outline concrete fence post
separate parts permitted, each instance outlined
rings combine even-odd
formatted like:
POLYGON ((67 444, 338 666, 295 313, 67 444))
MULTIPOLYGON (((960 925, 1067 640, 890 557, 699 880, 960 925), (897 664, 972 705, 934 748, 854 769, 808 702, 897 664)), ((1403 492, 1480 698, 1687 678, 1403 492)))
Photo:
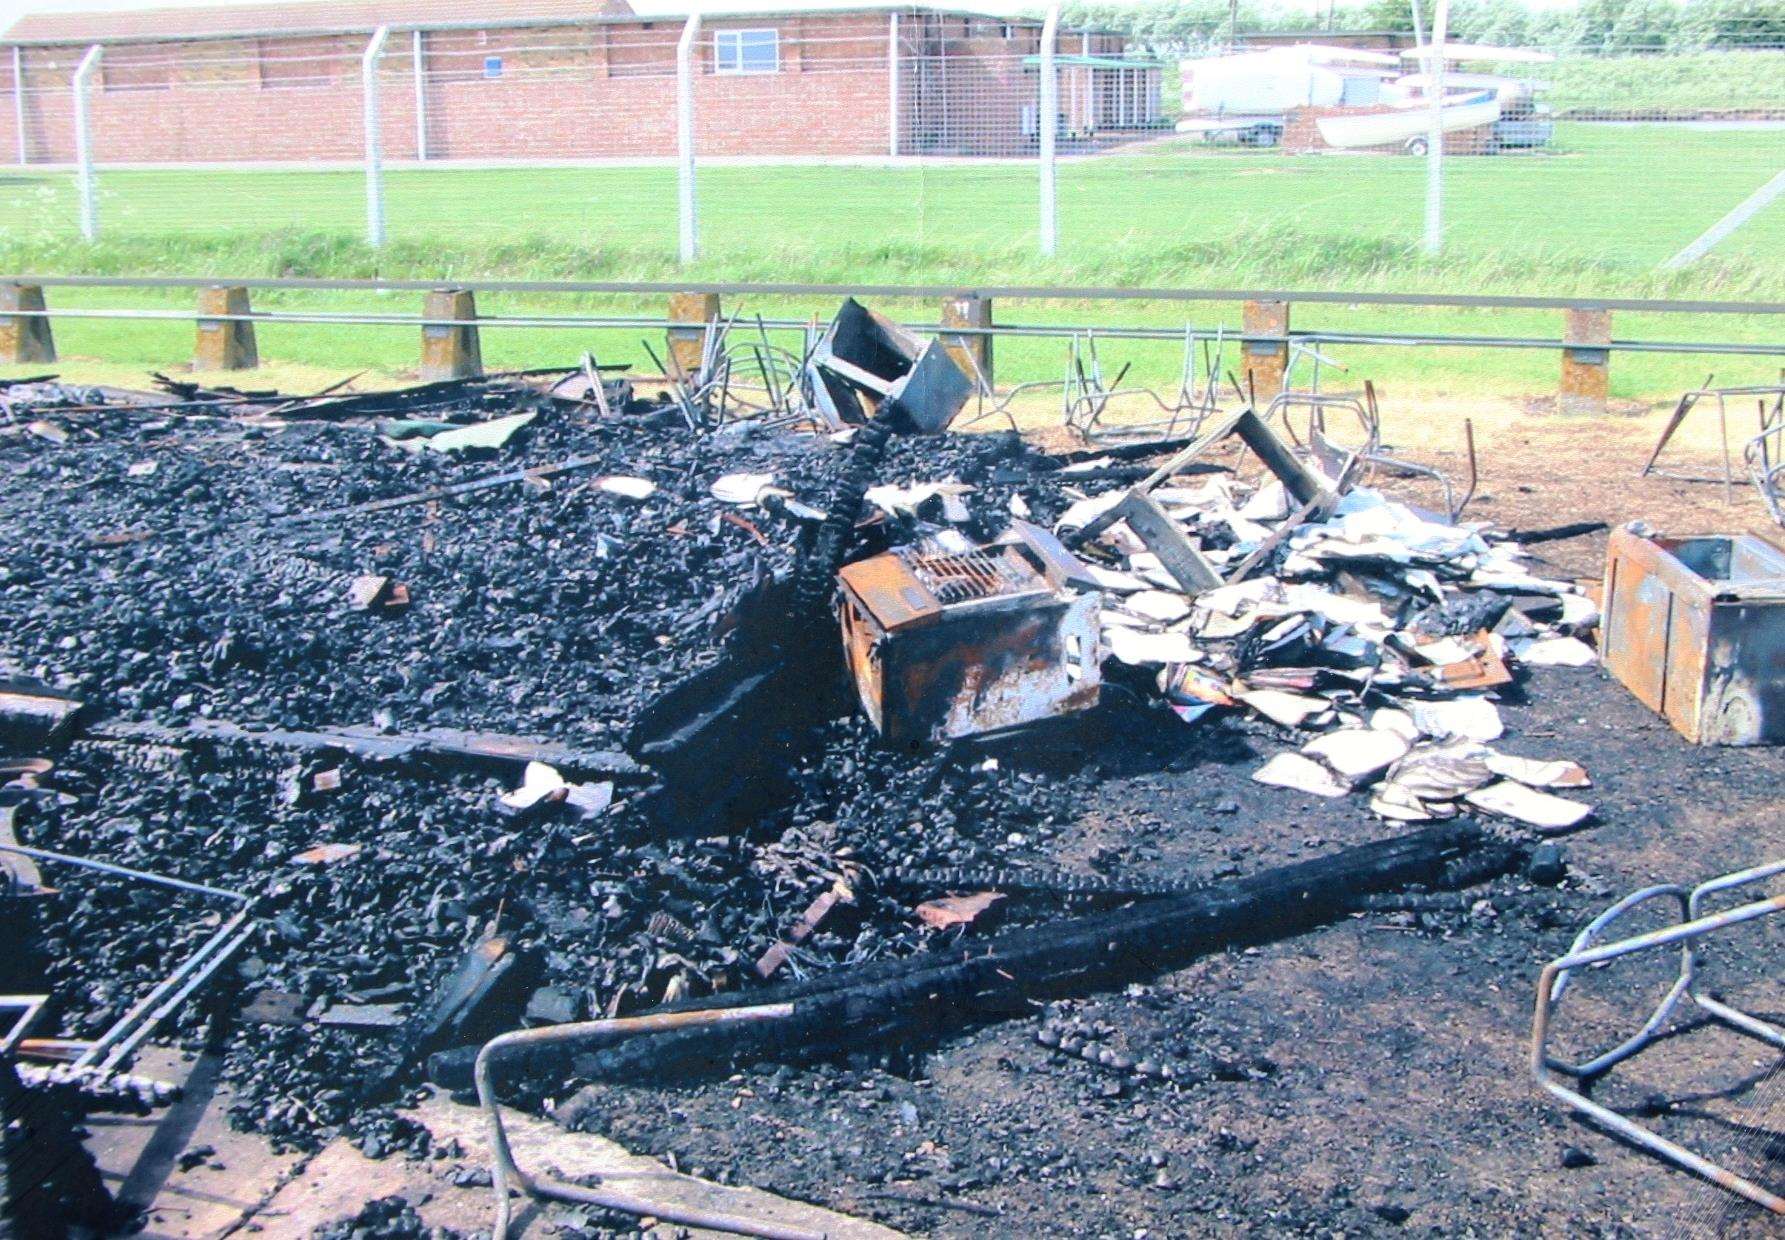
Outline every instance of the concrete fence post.
POLYGON ((423 312, 421 378, 426 382, 482 376, 483 371, 477 311, 473 291, 460 289, 437 289, 426 294, 423 312))
POLYGON ((681 264, 690 264, 695 261, 698 249, 696 206, 694 139, 694 91, 693 50, 701 25, 700 14, 696 12, 688 16, 677 45, 677 104, 679 253, 681 264))
POLYGON ((1427 254, 1439 254, 1443 240, 1443 179, 1444 135, 1442 113, 1449 0, 1436 0, 1432 40, 1425 58, 1426 87, 1430 104, 1430 124, 1428 133, 1427 172, 1423 248, 1427 254))
MULTIPOLYGON (((951 336, 944 331, 941 338, 946 349, 960 367, 989 393, 993 385, 993 338, 988 334, 967 334, 951 336)), ((991 298, 967 294, 949 298, 942 305, 940 322, 944 328, 957 327, 988 328, 993 325, 993 303, 991 298)))
POLYGON ((1252 401, 1261 411, 1284 390, 1289 361, 1290 302, 1282 301, 1248 301, 1243 302, 1242 334, 1250 338, 1243 343, 1244 375, 1252 401))
POLYGON ((1060 11, 1060 3, 1048 5, 1041 35, 1038 108, 1039 144, 1040 252, 1045 257, 1055 256, 1057 245, 1056 172, 1056 137, 1058 125, 1058 82, 1055 59, 1060 11))
POLYGON ((380 102, 378 86, 379 63, 389 35, 389 28, 381 25, 373 33, 362 55, 361 74, 363 105, 364 157, 368 244, 374 248, 382 246, 385 240, 385 217, 382 170, 382 143, 380 102))
POLYGON ((11 60, 13 87, 13 105, 16 141, 16 161, 21 167, 29 164, 29 145, 26 126, 25 91, 23 49, 15 44, 11 49, 11 60))
POLYGON ((99 230, 96 177, 93 158, 88 100, 90 80, 100 64, 103 53, 102 45, 95 44, 88 49, 72 77, 72 104, 80 227, 83 238, 90 242, 97 239, 99 230))
POLYGON ((1611 314, 1609 310, 1588 308, 1565 310, 1563 359, 1558 407, 1560 412, 1571 414, 1604 414, 1608 408, 1611 329, 1611 314))
POLYGON ((194 368, 201 371, 251 369, 258 367, 258 356, 253 323, 245 318, 251 312, 248 288, 241 286, 218 286, 199 290, 198 298, 199 319, 197 325, 194 368))
POLYGON ((50 319, 42 314, 47 308, 42 286, 6 283, 0 285, 0 365, 55 363, 56 356, 50 319))
POLYGON ((721 318, 721 297, 715 293, 674 293, 670 296, 668 316, 671 324, 667 330, 667 343, 671 368, 679 368, 683 376, 693 376, 700 371, 708 326, 721 318))

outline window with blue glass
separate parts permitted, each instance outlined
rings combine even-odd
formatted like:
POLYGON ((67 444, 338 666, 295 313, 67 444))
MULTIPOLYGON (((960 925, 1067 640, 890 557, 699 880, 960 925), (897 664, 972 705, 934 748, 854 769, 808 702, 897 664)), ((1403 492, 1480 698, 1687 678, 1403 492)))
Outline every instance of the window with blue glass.
POLYGON ((778 32, 773 29, 742 29, 715 31, 715 72, 722 74, 774 73, 779 70, 778 32))

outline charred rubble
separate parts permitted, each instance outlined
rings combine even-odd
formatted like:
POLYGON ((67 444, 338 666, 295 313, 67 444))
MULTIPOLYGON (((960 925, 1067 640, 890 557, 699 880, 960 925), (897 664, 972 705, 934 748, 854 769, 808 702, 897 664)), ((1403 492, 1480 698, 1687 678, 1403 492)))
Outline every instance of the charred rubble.
MULTIPOLYGON (((773 1001, 804 1003, 797 1043, 819 1056, 869 1045, 915 1047, 953 1027, 1172 967, 1200 951, 1295 931, 1354 909, 1369 892, 1465 886, 1524 865, 1521 798, 1470 799, 1487 787, 1579 786, 1575 773, 1487 749, 1486 695, 1515 678, 1519 651, 1585 630, 1568 590, 1524 572, 1511 545, 1387 502, 1334 470, 1321 505, 1234 478, 1243 462, 1224 456, 1171 483, 1159 510, 1223 578, 1192 590, 1150 539, 1104 518, 1182 443, 1105 454, 1046 454, 1014 433, 898 433, 899 391, 882 392, 842 430, 689 418, 685 396, 644 400, 617 382, 592 406, 523 376, 372 398, 172 390, 159 399, 41 383, 9 388, 0 506, 0 671, 25 699, 69 704, 62 730, 8 739, 4 814, 17 843, 243 893, 254 935, 168 1027, 225 1046, 236 1124, 301 1149, 345 1130, 370 1154, 424 1149, 428 1136, 395 1105, 426 1079, 464 1090, 474 1048, 508 1028, 773 1001), (943 605, 1024 573, 1008 535, 1017 526, 1103 608, 1089 651, 1104 688, 1036 729, 892 743, 865 715, 832 611, 836 569, 889 553, 924 582, 934 558, 992 568, 936 589, 943 605), (1349 851, 1223 885, 1196 874, 1088 876, 1058 859, 1088 796, 1123 756, 1212 745, 1233 725, 1302 747, 1299 766, 1271 782, 1371 797, 1383 836, 1349 851), (1400 826, 1480 810, 1514 826, 1400 826)), ((146 891, 46 860, 31 922, 58 1038, 94 1039, 217 930, 220 914, 182 891, 146 891)), ((691 1033, 510 1071, 504 1085, 533 1100, 566 1098, 591 1077, 705 1070, 790 1051, 785 1033, 753 1041, 691 1033)))

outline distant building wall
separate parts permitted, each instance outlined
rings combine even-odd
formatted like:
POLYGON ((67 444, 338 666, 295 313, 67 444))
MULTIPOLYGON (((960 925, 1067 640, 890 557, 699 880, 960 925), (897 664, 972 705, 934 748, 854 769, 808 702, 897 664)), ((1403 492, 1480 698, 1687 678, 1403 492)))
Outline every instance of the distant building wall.
MULTIPOLYGON (((576 25, 428 31, 421 36, 426 155, 434 159, 564 159, 671 156, 675 153, 675 51, 680 22, 642 21, 576 25)), ((361 35, 304 35, 108 45, 88 100, 95 156, 100 162, 159 163, 350 161, 364 155, 359 62, 367 41, 361 35)), ((696 148, 702 156, 884 156, 892 138, 886 12, 710 19, 697 42, 696 148), (741 28, 775 30, 779 65, 773 73, 718 72, 715 34, 741 28)), ((904 154, 1012 155, 1033 147, 1039 76, 1024 60, 1039 50, 1037 24, 906 12, 900 20, 898 151, 904 154)), ((23 47, 27 146, 30 162, 63 163, 74 160, 71 77, 86 48, 72 45, 23 47)), ((395 160, 418 156, 413 34, 397 30, 389 39, 379 70, 383 152, 395 160)), ((0 122, 0 159, 13 159, 17 138, 11 101, 10 48, 0 50, 0 70, 9 92, 0 122)), ((1062 92, 1063 114, 1093 113, 1093 93, 1116 89, 1100 75, 1062 92)), ((1121 55, 1122 39, 1091 35, 1097 54, 1121 55)), ((1079 50, 1080 35, 1062 36, 1061 53, 1079 50)))

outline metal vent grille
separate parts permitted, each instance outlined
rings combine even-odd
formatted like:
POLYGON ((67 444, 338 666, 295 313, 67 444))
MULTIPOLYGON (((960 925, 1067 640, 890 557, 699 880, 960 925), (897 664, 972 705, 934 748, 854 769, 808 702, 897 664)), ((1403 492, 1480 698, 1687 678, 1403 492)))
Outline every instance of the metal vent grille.
POLYGON ((923 586, 944 606, 1009 594, 1022 593, 1040 587, 1041 580, 1031 567, 1007 550, 992 552, 981 550, 955 554, 927 554, 906 547, 895 553, 923 586))

